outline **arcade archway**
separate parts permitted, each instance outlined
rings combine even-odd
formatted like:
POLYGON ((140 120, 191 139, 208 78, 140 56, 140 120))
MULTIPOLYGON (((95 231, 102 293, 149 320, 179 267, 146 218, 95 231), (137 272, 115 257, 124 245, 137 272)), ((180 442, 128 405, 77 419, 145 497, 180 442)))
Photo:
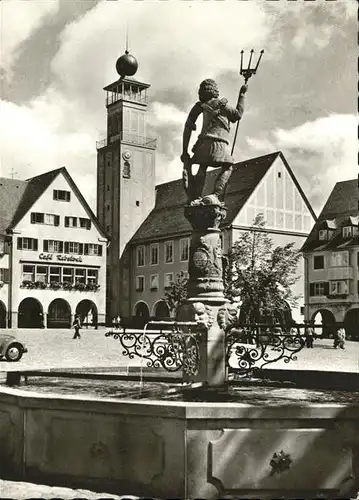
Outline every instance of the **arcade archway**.
POLYGON ((169 308, 167 304, 164 300, 161 300, 156 303, 155 304, 153 308, 153 315, 157 320, 161 320, 167 319, 170 317, 170 313, 169 308))
POLYGON ((44 328, 43 309, 42 304, 38 300, 34 298, 29 297, 22 300, 18 308, 18 328, 44 328))
POLYGON ((77 304, 75 313, 80 315, 80 320, 82 325, 87 326, 96 326, 98 319, 98 313, 96 304, 92 300, 84 299, 77 304))
POLYGON ((48 309, 47 322, 47 328, 71 328, 71 308, 67 301, 61 298, 57 298, 51 302, 48 309))
POLYGON ((330 311, 325 309, 320 309, 313 314, 311 318, 311 322, 317 326, 315 329, 316 334, 322 334, 323 338, 329 338, 335 334, 336 328, 336 322, 334 314, 330 311))
POLYGON ((347 338, 351 338, 353 340, 359 340, 359 310, 357 307, 356 309, 352 309, 348 311, 347 312, 344 319, 344 327, 346 331, 347 338))

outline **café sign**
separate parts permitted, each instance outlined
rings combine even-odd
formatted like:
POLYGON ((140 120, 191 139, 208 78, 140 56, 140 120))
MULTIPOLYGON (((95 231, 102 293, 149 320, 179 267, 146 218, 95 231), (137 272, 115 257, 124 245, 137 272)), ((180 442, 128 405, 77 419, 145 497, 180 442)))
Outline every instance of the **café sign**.
POLYGON ((57 254, 55 255, 51 253, 43 253, 39 254, 39 260, 51 261, 55 260, 59 261, 68 262, 82 262, 82 258, 81 256, 67 255, 57 254))

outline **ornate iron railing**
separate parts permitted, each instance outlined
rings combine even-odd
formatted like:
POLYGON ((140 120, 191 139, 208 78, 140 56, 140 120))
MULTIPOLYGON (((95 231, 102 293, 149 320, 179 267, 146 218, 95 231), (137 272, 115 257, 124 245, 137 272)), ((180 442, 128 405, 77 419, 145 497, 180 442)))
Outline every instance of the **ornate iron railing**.
POLYGON ((109 144, 119 141, 129 144, 143 146, 150 149, 155 149, 157 144, 157 139, 153 137, 148 136, 144 136, 133 133, 122 132, 109 138, 105 138, 98 141, 96 141, 96 148, 97 150, 101 149, 109 144))
POLYGON ((152 321, 147 323, 143 331, 122 329, 113 329, 104 335, 119 340, 123 349, 122 354, 130 359, 138 358, 141 362, 145 362, 147 367, 162 368, 169 372, 183 371, 184 374, 191 376, 196 375, 199 369, 200 355, 200 350, 199 343, 204 331, 196 322, 161 322, 152 321), (160 329, 156 331, 147 330, 148 326, 156 326, 160 329))
POLYGON ((244 325, 241 323, 232 323, 225 329, 226 339, 226 361, 229 371, 241 376, 249 376, 271 364, 281 361, 287 363, 297 360, 297 353, 303 349, 307 340, 307 337, 300 335, 299 329, 291 333, 282 332, 280 327, 256 324, 252 325, 244 325))

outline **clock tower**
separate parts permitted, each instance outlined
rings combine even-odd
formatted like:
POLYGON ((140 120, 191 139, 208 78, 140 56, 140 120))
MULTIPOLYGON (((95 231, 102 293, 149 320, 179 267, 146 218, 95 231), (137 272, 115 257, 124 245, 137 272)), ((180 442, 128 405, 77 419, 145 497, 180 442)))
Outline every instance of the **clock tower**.
POLYGON ((126 51, 117 61, 116 68, 121 78, 103 88, 106 92, 107 126, 107 136, 96 144, 97 150, 97 217, 108 235, 110 240, 107 252, 107 321, 118 315, 131 317, 129 297, 134 284, 130 282, 130 268, 129 256, 126 250, 126 245, 153 208, 155 203, 155 161, 156 139, 147 136, 147 91, 150 85, 140 82, 133 78, 138 66, 136 59, 126 51))

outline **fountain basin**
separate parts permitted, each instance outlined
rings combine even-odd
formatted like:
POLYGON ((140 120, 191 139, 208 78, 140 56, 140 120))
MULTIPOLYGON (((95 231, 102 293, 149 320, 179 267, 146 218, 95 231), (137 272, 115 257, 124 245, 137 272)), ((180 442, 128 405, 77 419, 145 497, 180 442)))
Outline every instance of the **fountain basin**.
POLYGON ((211 499, 227 497, 280 498, 348 497, 348 493, 359 474, 359 431, 359 404, 354 400, 348 404, 302 402, 297 398, 280 400, 273 389, 273 397, 257 403, 239 402, 189 402, 183 401, 94 397, 87 395, 57 394, 36 391, 34 387, 20 388, 2 387, 0 391, 0 465, 3 477, 22 480, 158 498, 211 499))

